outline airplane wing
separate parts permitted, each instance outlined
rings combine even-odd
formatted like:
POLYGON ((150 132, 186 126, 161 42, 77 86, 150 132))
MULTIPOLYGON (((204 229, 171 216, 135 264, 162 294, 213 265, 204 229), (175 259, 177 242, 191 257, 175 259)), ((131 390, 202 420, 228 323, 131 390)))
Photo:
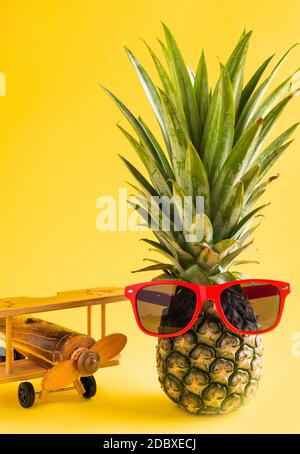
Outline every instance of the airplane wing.
POLYGON ((28 314, 58 310, 79 307, 111 303, 126 300, 123 289, 115 287, 97 287, 97 288, 58 292, 55 296, 41 297, 22 297, 4 298, 0 299, 0 317, 4 317, 28 314))

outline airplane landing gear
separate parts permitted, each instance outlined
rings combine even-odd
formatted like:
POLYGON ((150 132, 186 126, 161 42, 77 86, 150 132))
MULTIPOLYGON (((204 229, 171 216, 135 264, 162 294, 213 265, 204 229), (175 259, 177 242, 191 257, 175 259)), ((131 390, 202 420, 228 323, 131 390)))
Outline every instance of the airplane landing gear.
MULTIPOLYGON (((41 392, 35 392, 34 387, 31 382, 20 382, 18 389, 18 398, 20 405, 24 408, 29 408, 33 406, 35 402, 35 397, 37 393, 41 398, 41 392)), ((86 376, 79 378, 83 386, 85 391, 82 395, 85 399, 89 399, 95 396, 97 388, 96 380, 95 380, 94 376, 86 376)), ((56 390, 51 392, 65 391, 75 389, 72 387, 66 388, 56 390)))
POLYGON ((18 388, 18 397, 20 405, 24 408, 27 408, 32 407, 35 401, 35 393, 33 385, 29 382, 21 382, 18 388))

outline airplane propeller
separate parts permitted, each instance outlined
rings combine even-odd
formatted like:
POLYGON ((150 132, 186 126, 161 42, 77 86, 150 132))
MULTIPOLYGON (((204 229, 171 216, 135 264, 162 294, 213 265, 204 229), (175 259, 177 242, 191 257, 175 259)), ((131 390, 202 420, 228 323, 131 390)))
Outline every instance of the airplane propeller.
POLYGON ((64 388, 81 377, 91 375, 97 371, 101 364, 105 364, 109 360, 118 355, 126 345, 127 339, 125 335, 121 334, 110 334, 93 344, 90 349, 86 348, 80 348, 74 351, 70 359, 59 362, 50 369, 44 377, 41 384, 43 389, 46 393, 60 388, 64 388))

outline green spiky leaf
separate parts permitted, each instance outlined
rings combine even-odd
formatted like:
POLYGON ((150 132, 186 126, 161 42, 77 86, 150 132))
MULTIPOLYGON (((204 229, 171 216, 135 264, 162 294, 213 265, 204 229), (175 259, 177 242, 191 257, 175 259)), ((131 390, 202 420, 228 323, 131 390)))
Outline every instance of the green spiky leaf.
POLYGON ((175 176, 181 186, 185 176, 184 173, 184 167, 186 150, 188 139, 188 133, 184 126, 181 122, 175 107, 172 102, 167 96, 164 92, 160 91, 161 97, 163 103, 164 109, 165 120, 168 128, 171 147, 171 158, 175 176))
POLYGON ((261 167, 260 168, 260 164, 257 164, 249 169, 242 177, 241 179, 244 185, 244 197, 247 201, 252 192, 258 181, 259 176, 261 167))
POLYGON ((251 166, 251 162, 255 162, 255 158, 259 153, 265 142, 268 138, 274 127, 276 122, 283 111, 290 101, 294 95, 290 95, 285 98, 280 102, 266 115, 257 143, 256 147, 253 153, 250 162, 251 166))
POLYGON ((102 87, 107 94, 111 97, 132 126, 138 136, 140 140, 142 145, 144 145, 144 149, 148 151, 152 156, 153 159, 156 163, 157 167, 159 167, 161 172, 166 180, 168 179, 168 174, 164 171, 164 166, 160 159, 160 150, 156 149, 154 144, 141 123, 137 119, 118 98, 108 90, 104 87, 102 87))
POLYGON ((234 266, 238 266, 246 264, 257 264, 261 263, 255 260, 234 260, 231 265, 234 266))
POLYGON ((203 50, 200 59, 198 65, 195 78, 194 91, 199 113, 200 121, 199 126, 201 134, 203 129, 208 109, 209 101, 209 92, 208 79, 207 68, 205 58, 203 50))
MULTIPOLYGON (((172 169, 166 156, 160 145, 152 132, 141 117, 139 115, 138 120, 146 132, 150 139, 156 150, 162 167, 165 175, 167 175, 170 179, 174 178, 174 174, 172 169)), ((168 151, 169 153, 169 148, 168 151)))
POLYGON ((165 35, 168 51, 172 61, 173 73, 175 77, 175 82, 180 99, 182 104, 192 141, 198 151, 200 148, 200 141, 201 139, 199 127, 200 120, 196 101, 189 73, 178 46, 172 34, 166 25, 163 23, 163 27, 165 35))
POLYGON ((244 216, 232 230, 230 236, 236 237, 234 236, 238 235, 242 228, 250 222, 257 214, 258 213, 266 207, 269 206, 269 203, 267 203, 255 208, 251 212, 244 216))
POLYGON ((233 92, 233 96, 235 108, 235 111, 237 111, 241 95, 244 77, 246 58, 249 45, 249 42, 252 32, 251 30, 250 32, 243 34, 237 45, 230 56, 226 64, 226 67, 231 81, 233 92))
POLYGON ((227 270, 230 266, 236 257, 237 257, 254 242, 252 240, 236 249, 236 250, 229 254, 222 260, 221 267, 222 270, 227 270))
MULTIPOLYGON (((296 123, 290 127, 282 133, 274 140, 272 142, 263 152, 265 154, 269 154, 273 151, 278 148, 286 142, 290 137, 296 129, 298 127, 299 123, 296 123)), ((257 161, 259 158, 255 160, 257 161)))
POLYGON ((275 89, 271 93, 261 104, 252 117, 251 121, 255 121, 258 117, 265 117, 273 108, 278 103, 286 96, 289 100, 289 96, 293 96, 297 94, 297 90, 295 86, 296 82, 299 82, 300 71, 298 68, 294 73, 283 82, 275 89))
POLYGON ((223 272, 210 277, 210 280, 215 284, 220 284, 237 280, 236 276, 231 272, 227 271, 225 272, 223 272))
POLYGON ((273 54, 264 61, 258 69, 257 69, 243 89, 242 92, 238 110, 237 119, 239 119, 240 115, 248 101, 255 89, 259 81, 268 65, 274 56, 274 54, 273 54))
POLYGON ((205 165, 211 184, 214 182, 220 170, 230 153, 232 145, 234 132, 234 105, 233 94, 230 79, 226 68, 220 64, 220 77, 211 102, 209 108, 203 132, 202 145, 203 161, 205 165))
POLYGON ((209 216, 210 210, 210 190, 207 176, 205 168, 199 155, 191 142, 189 142, 187 149, 185 163, 185 175, 188 176, 184 181, 184 185, 183 188, 186 195, 193 196, 194 200, 198 196, 204 196, 204 203, 205 211, 209 216))
POLYGON ((169 253, 169 249, 160 243, 147 238, 143 238, 139 241, 143 241, 155 248, 167 253, 169 253))
POLYGON ((225 239, 220 241, 213 246, 213 250, 219 254, 221 258, 222 258, 235 248, 237 246, 237 242, 235 239, 229 238, 230 239, 225 239))
POLYGON ((149 266, 136 270, 132 271, 132 273, 142 272, 147 271, 162 270, 166 271, 167 270, 173 270, 174 268, 175 267, 171 264, 157 263, 158 264, 150 265, 149 266))
POLYGON ((136 58, 129 49, 125 45, 125 50, 137 74, 151 106, 160 126, 168 150, 170 146, 168 135, 168 131, 165 124, 161 102, 158 92, 152 80, 147 72, 136 58))
POLYGON ((260 102, 280 68, 284 62, 290 52, 296 45, 293 45, 283 56, 279 61, 271 73, 263 83, 257 88, 249 99, 244 108, 242 112, 236 127, 235 136, 235 140, 236 142, 246 129, 250 123, 254 119, 260 105, 260 102))
POLYGON ((232 189, 225 202, 222 207, 218 210, 213 224, 214 230, 214 237, 215 241, 219 241, 223 238, 226 238, 230 236, 230 232, 234 229, 238 222, 242 211, 243 206, 244 196, 243 183, 239 180, 232 189))
POLYGON ((290 141, 279 147, 273 150, 271 149, 267 149, 263 152, 261 154, 258 159, 258 161, 261 166, 260 177, 263 177, 274 164, 280 157, 286 149, 293 141, 294 140, 290 140, 290 141))
POLYGON ((261 119, 253 124, 243 135, 234 147, 223 166, 220 172, 213 190, 212 201, 213 213, 217 213, 219 207, 221 207, 227 197, 230 190, 235 184, 244 174, 251 156, 256 147, 263 121, 261 119))
POLYGON ((138 142, 125 130, 119 125, 117 126, 122 132, 133 147, 147 170, 153 185, 159 194, 171 196, 171 192, 167 182, 162 172, 163 172, 162 168, 158 164, 157 162, 147 148, 145 148, 138 142))
POLYGON ((123 157, 124 156, 119 155, 120 158, 134 177, 144 190, 148 192, 151 196, 158 196, 158 193, 136 168, 127 160, 123 157))
POLYGON ((174 104, 175 106, 176 104, 176 94, 174 86, 169 75, 161 62, 157 56, 153 51, 149 45, 144 41, 145 44, 150 54, 155 65, 156 69, 161 81, 164 91, 174 104))
POLYGON ((209 270, 213 268, 218 265, 219 265, 220 261, 220 257, 218 253, 217 253, 205 243, 202 243, 201 249, 197 259, 197 263, 205 270, 209 270))
POLYGON ((240 245, 243 245, 250 237, 259 226, 260 226, 261 222, 258 223, 258 224, 245 231, 243 234, 238 237, 238 241, 240 245))
POLYGON ((192 283, 199 283, 203 285, 209 285, 210 281, 209 277, 208 276, 205 272, 198 264, 194 264, 185 271, 182 275, 183 280, 185 280, 192 283))

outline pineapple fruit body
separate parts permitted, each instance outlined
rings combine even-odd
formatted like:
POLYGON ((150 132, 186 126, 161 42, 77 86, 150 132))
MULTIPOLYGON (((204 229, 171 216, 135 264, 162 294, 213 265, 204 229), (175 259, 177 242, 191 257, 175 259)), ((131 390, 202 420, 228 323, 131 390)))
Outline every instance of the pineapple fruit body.
POLYGON ((157 369, 160 383, 163 390, 171 400, 175 402, 178 406, 191 413, 201 415, 212 415, 229 413, 252 400, 256 393, 262 370, 262 339, 260 335, 243 336, 232 332, 227 329, 214 311, 208 311, 202 313, 195 323, 192 329, 185 334, 170 338, 163 338, 158 340, 157 351, 157 369))
MULTIPOLYGON (((299 123, 294 124, 270 141, 270 135, 277 120, 297 92, 300 71, 296 70, 283 82, 269 93, 268 88, 294 45, 284 55, 266 78, 263 75, 273 57, 267 58, 244 84, 244 77, 248 47, 252 32, 244 31, 225 65, 220 64, 220 76, 215 87, 210 86, 204 51, 200 57, 195 74, 187 65, 174 37, 163 23, 165 42, 160 41, 164 62, 147 46, 160 80, 159 87, 128 48, 126 52, 141 82, 159 125, 163 140, 158 139, 141 117, 134 115, 115 95, 105 89, 125 116, 134 132, 134 136, 120 125, 118 127, 138 155, 147 174, 146 178, 131 162, 121 157, 138 186, 130 183, 136 192, 135 203, 131 203, 148 227, 154 231, 155 239, 142 238, 162 259, 145 259, 152 263, 138 271, 157 271, 163 273, 155 279, 175 279, 207 286, 245 278, 235 267, 254 262, 238 258, 253 242, 252 236, 259 223, 261 212, 268 204, 256 204, 269 185, 278 175, 268 176, 269 170, 292 142, 290 138, 299 123), (175 202, 172 211, 157 201, 156 210, 151 210, 153 199, 158 196, 175 202), (191 219, 186 223, 183 218, 182 201, 190 197, 191 219), (198 196, 203 197, 204 212, 197 212, 198 196), (182 221, 182 230, 178 229, 173 216, 174 212, 182 221), (165 231, 162 215, 170 219, 169 229, 165 231), (202 235, 195 234, 201 224, 202 235)), ((207 304, 193 328, 183 335, 159 340, 157 350, 157 367, 162 388, 173 401, 190 412, 198 414, 214 414, 230 412, 251 400, 256 391, 261 373, 262 344, 260 336, 242 336, 227 330, 211 304, 207 304)), ((236 321, 241 320, 245 332, 254 332, 251 311, 245 311, 245 319, 241 318, 242 307, 233 299, 226 302, 236 321)))

